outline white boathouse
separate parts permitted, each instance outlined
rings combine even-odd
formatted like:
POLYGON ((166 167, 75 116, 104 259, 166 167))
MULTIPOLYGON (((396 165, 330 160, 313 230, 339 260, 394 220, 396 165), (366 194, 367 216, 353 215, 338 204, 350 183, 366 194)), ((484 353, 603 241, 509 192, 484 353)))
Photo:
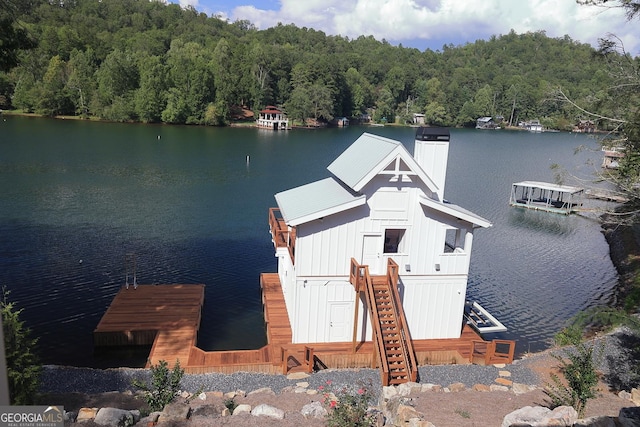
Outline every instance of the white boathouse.
POLYGON ((256 122, 257 127, 265 129, 274 130, 285 130, 289 129, 289 122, 286 114, 280 109, 274 106, 267 106, 259 112, 259 116, 256 122))
MULTIPOLYGON (((444 193, 450 134, 448 129, 421 127, 416 131, 414 156, 398 141, 367 133, 363 134, 327 167, 330 177, 275 194, 277 205, 270 213, 271 233, 287 244, 275 244, 279 277, 291 326, 293 343, 323 343, 368 340, 388 349, 387 335, 404 325, 405 331, 400 333, 411 340, 458 339, 464 326, 467 284, 474 231, 492 226, 489 221, 444 199, 444 193), (384 300, 390 294, 395 306, 393 316, 387 317, 384 300)), ((504 327, 495 320, 490 331, 504 331, 504 327)), ((488 314, 484 319, 496 320, 488 314)))

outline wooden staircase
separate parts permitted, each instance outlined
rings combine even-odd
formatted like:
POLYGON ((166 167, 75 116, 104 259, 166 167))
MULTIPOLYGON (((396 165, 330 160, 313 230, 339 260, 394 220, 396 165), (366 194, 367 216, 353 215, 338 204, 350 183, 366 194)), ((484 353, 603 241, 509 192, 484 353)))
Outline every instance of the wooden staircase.
POLYGON ((392 296, 388 284, 373 285, 374 302, 377 308, 384 347, 384 352, 389 368, 389 385, 395 385, 410 381, 410 374, 408 370, 408 359, 403 347, 400 329, 392 300, 392 296))
POLYGON ((368 272, 368 267, 360 265, 352 258, 351 265, 351 281, 359 292, 363 292, 369 311, 373 328, 374 354, 374 366, 379 359, 382 384, 386 386, 399 384, 417 380, 417 363, 402 304, 397 290, 398 278, 398 265, 390 258, 386 276, 376 277, 376 280, 372 279, 368 272))

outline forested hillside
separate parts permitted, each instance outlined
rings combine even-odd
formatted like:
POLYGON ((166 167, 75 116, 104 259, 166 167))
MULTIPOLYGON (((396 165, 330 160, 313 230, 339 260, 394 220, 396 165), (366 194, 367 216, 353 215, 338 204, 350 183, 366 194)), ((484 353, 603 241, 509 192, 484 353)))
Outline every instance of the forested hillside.
POLYGON ((605 89, 612 84, 605 64, 598 59, 592 47, 569 38, 548 38, 544 32, 498 35, 461 46, 448 45, 437 51, 397 47, 365 35, 353 40, 290 24, 259 31, 248 21, 229 22, 171 4, 153 0, 28 0, 30 7, 16 12, 15 26, 25 30, 35 47, 19 51, 17 66, 0 73, 0 108, 13 108, 46 115, 77 115, 110 120, 218 125, 229 124, 234 110, 241 105, 256 112, 266 105, 283 105, 290 117, 299 121, 312 117, 326 121, 338 116, 358 117, 369 112, 375 121, 407 122, 416 113, 424 113, 429 125, 464 126, 474 124, 477 117, 501 115, 512 123, 538 118, 547 126, 568 130, 580 117, 579 112, 550 98, 551 89, 559 87, 581 106, 606 113, 605 89))

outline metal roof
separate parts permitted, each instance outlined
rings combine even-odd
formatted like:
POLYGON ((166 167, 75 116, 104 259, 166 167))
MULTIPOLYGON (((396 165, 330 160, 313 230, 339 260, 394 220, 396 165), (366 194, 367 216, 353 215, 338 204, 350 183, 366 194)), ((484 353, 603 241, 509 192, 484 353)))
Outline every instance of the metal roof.
POLYGON ((565 193, 569 193, 573 194, 581 192, 584 190, 583 188, 571 186, 567 186, 544 182, 532 181, 523 181, 521 182, 513 183, 512 186, 528 187, 533 188, 539 188, 545 190, 557 191, 565 193))
POLYGON ((476 214, 465 209, 457 205, 447 202, 441 202, 422 195, 420 198, 420 203, 426 206, 468 222, 485 228, 491 227, 492 223, 476 214))
POLYGON ((350 191, 333 178, 328 178, 311 183, 278 193, 274 195, 283 218, 288 225, 294 226, 365 204, 366 196, 356 194, 350 191))
POLYGON ((367 133, 363 133, 358 139, 327 167, 332 174, 354 191, 359 191, 378 173, 398 157, 400 157, 428 188, 433 192, 437 192, 437 187, 433 181, 424 171, 413 157, 407 150, 401 142, 380 136, 367 133))
POLYGON ((368 174, 395 150, 402 144, 400 142, 380 136, 367 133, 363 133, 358 139, 327 167, 328 170, 351 188, 359 190, 358 185, 368 174))

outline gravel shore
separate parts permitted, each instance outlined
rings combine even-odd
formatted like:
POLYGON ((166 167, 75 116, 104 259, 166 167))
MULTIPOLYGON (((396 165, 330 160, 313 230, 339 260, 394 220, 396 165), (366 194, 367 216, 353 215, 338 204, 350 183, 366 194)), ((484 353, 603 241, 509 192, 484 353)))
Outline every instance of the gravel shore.
MULTIPOLYGON (((133 389, 131 384, 133 380, 146 381, 150 379, 150 371, 146 369, 119 368, 115 369, 98 369, 54 366, 44 366, 40 391, 44 393, 62 393, 75 392, 91 394, 117 391, 122 392, 133 389)), ((561 354, 561 350, 548 350, 542 353, 529 355, 501 369, 494 366, 466 365, 451 365, 423 366, 419 368, 419 382, 437 384, 446 387, 454 383, 462 383, 469 387, 478 384, 492 385, 502 369, 511 372, 510 380, 516 383, 542 386, 544 381, 532 367, 536 363, 536 358, 549 357, 550 353, 561 354)), ((185 374, 181 383, 181 389, 191 392, 200 391, 220 391, 225 392, 239 390, 248 392, 267 387, 279 394, 283 388, 294 385, 298 380, 290 380, 285 376, 243 372, 231 374, 185 374)), ((599 370, 610 380, 622 387, 634 383, 632 368, 634 355, 629 353, 629 340, 638 341, 638 337, 627 330, 621 328, 612 333, 597 339, 598 345, 598 358, 599 370)), ((334 388, 356 388, 362 385, 370 385, 373 390, 379 390, 381 386, 379 370, 373 369, 331 369, 317 372, 304 380, 309 383, 310 388, 317 388, 331 382, 334 388)))

